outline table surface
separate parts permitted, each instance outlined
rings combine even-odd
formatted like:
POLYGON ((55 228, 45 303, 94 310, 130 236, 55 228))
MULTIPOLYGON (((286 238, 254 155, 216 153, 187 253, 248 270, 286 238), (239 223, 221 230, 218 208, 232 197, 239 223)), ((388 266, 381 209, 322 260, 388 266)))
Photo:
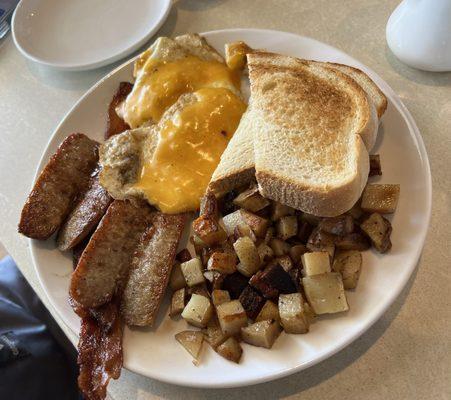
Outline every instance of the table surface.
MULTIPOLYGON (((387 47, 385 40, 385 23, 398 2, 393 0, 278 0, 182 0, 175 1, 168 19, 156 36, 171 35, 227 28, 247 27, 283 30, 309 36, 341 49, 375 70, 399 95, 415 119, 424 139, 431 163, 433 186, 433 205, 431 226, 420 262, 408 285, 393 305, 370 330, 348 347, 329 359, 307 370, 277 381, 239 389, 207 390, 182 388, 148 379, 124 370, 120 379, 111 383, 108 391, 113 399, 194 399, 213 398, 234 399, 251 398, 262 399, 287 398, 308 400, 335 399, 451 399, 451 385, 449 370, 451 363, 451 281, 449 271, 451 256, 450 210, 451 206, 451 73, 430 73, 414 70, 397 61, 387 47)), ((36 166, 55 126, 84 92, 116 65, 92 71, 65 73, 47 69, 26 60, 17 52, 10 35, 0 43, 0 118, 2 128, 0 132, 0 240, 19 265, 21 270, 62 328, 75 344, 76 340, 51 308, 40 286, 33 268, 26 239, 17 234, 17 224, 20 211, 32 182, 36 166)))

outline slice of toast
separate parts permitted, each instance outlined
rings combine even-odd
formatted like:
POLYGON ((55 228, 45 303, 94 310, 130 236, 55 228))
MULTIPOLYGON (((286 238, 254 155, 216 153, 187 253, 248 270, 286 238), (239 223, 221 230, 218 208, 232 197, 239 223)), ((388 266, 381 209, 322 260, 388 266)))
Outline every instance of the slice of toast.
POLYGON ((73 207, 78 194, 85 189, 98 160, 98 143, 79 133, 74 133, 67 137, 61 144, 55 153, 50 159, 40 174, 22 210, 18 229, 19 233, 34 239, 44 240, 49 238, 60 226, 73 207))
MULTIPOLYGON (((223 194, 231 190, 248 183, 254 179, 255 169, 254 156, 253 152, 254 142, 252 131, 249 127, 253 123, 245 113, 238 128, 228 146, 222 155, 220 163, 214 173, 208 188, 218 195, 223 194)), ((380 120, 387 107, 387 100, 385 96, 374 82, 363 72, 356 68, 345 65, 333 63, 316 62, 325 67, 337 69, 356 81, 365 91, 370 105, 371 120, 369 122, 371 128, 365 130, 363 138, 369 152, 372 148, 377 136, 377 127, 378 121, 375 120, 375 113, 380 120)))
POLYGON ((261 195, 306 212, 320 216, 335 216, 349 210, 359 198, 367 180, 369 169, 369 156, 363 138, 372 136, 375 128, 371 122, 371 109, 365 92, 353 79, 337 70, 287 56, 261 52, 249 54, 248 61, 251 90, 251 109, 249 114, 252 120, 256 177, 261 195))

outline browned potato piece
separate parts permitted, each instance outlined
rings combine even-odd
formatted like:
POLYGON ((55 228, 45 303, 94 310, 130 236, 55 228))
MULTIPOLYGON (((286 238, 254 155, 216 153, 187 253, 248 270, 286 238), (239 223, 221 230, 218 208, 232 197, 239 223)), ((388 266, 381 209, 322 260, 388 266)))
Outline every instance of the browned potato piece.
POLYGON ((294 293, 290 294, 281 294, 279 297, 279 312, 282 326, 286 333, 304 334, 308 332, 310 323, 307 313, 304 300, 301 293, 294 293))
POLYGON ((198 359, 202 348, 202 344, 204 339, 204 336, 201 331, 186 330, 181 332, 180 332, 175 335, 175 339, 190 353, 193 358, 193 363, 196 364, 198 363, 198 359))
POLYGON ((211 295, 214 306, 217 306, 224 303, 232 301, 228 292, 229 291, 214 289, 216 290, 213 290, 211 295))
POLYGON ((247 224, 243 223, 235 227, 234 234, 235 241, 236 240, 241 237, 245 237, 246 236, 250 238, 254 243, 257 242, 257 238, 252 230, 247 224))
POLYGON ((344 288, 347 289, 354 289, 357 285, 361 270, 362 262, 362 256, 360 252, 355 250, 351 250, 347 251, 342 251, 337 253, 334 260, 333 267, 332 267, 335 272, 339 272, 342 276, 344 288))
POLYGON ((202 198, 200 204, 200 215, 211 217, 217 220, 219 215, 218 202, 215 196, 212 192, 207 192, 202 198))
POLYGON ((246 54, 252 52, 252 50, 245 42, 241 41, 229 43, 225 44, 226 63, 229 68, 233 70, 238 70, 243 69, 246 63, 246 54))
POLYGON ((361 224, 361 229, 367 234, 371 241, 373 245, 379 252, 384 253, 390 249, 392 245, 390 237, 392 231, 392 227, 389 221, 377 213, 373 213, 372 215, 361 224))
POLYGON ((223 282, 226 276, 216 271, 205 271, 204 274, 205 279, 209 281, 211 284, 212 290, 219 289, 221 289, 222 285, 223 282))
POLYGON ((244 342, 258 347, 262 347, 270 349, 281 332, 281 328, 279 322, 275 320, 266 320, 264 321, 257 322, 246 327, 241 328, 241 336, 244 342))
POLYGON ((257 316, 255 320, 257 322, 267 320, 276 320, 280 322, 280 317, 279 313, 278 306, 270 300, 267 300, 257 316))
POLYGON ((192 287, 187 288, 188 294, 190 295, 195 294, 203 296, 207 298, 210 298, 210 293, 205 283, 192 287))
POLYGON ((183 275, 180 262, 176 261, 172 269, 170 277, 169 284, 170 288, 174 291, 176 291, 186 286, 186 281, 183 275))
POLYGON ((330 260, 328 252, 311 252, 309 253, 305 253, 302 258, 303 269, 305 276, 311 276, 331 272, 330 260))
POLYGON ((349 309, 345 293, 341 274, 334 272, 311 276, 305 277, 302 280, 305 293, 309 303, 315 314, 321 315, 319 314, 335 313, 345 311, 349 309))
POLYGON ((247 325, 247 316, 245 311, 239 300, 234 300, 229 302, 223 303, 217 306, 217 313, 219 322, 222 330, 225 334, 230 335, 234 335, 240 332, 240 328, 247 325))
POLYGON ((208 247, 208 245, 204 242, 196 235, 192 235, 190 238, 190 240, 194 247, 195 253, 196 255, 200 255, 203 249, 208 247))
POLYGON ((264 238, 270 222, 266 219, 250 212, 245 210, 240 210, 243 219, 246 224, 252 229, 256 236, 260 238, 264 238))
POLYGON ((321 219, 321 217, 315 216, 311 214, 303 212, 301 216, 301 221, 305 221, 306 222, 312 226, 317 226, 321 219))
POLYGON ((318 225, 318 229, 331 234, 336 235, 342 236, 353 232, 354 228, 354 222, 352 216, 344 214, 336 217, 324 218, 320 221, 318 225))
POLYGON ((261 196, 256 185, 255 185, 241 193, 232 201, 237 206, 243 208, 252 212, 257 212, 264 208, 270 204, 269 200, 261 196))
POLYGON ((337 239, 337 237, 326 232, 320 230, 317 228, 312 231, 312 233, 308 240, 306 247, 311 251, 327 251, 332 259, 335 251, 335 242, 337 239))
POLYGON ((293 215, 294 216, 285 216, 281 218, 278 220, 276 225, 277 231, 277 235, 280 239, 285 240, 286 240, 296 235, 298 231, 298 224, 297 217, 293 215))
POLYGON ((272 221, 276 221, 284 216, 293 215, 295 214, 295 209, 275 201, 272 202, 271 213, 271 219, 272 221))
POLYGON ((370 165, 369 176, 382 175, 381 164, 380 160, 380 156, 377 154, 373 155, 370 155, 369 157, 370 165))
POLYGON ((205 339, 215 351, 217 347, 225 341, 228 337, 228 336, 223 333, 219 324, 218 318, 214 317, 212 318, 211 318, 207 326, 206 331, 206 335, 205 339))
POLYGON ((183 319, 184 319, 190 324, 194 326, 202 328, 206 327, 209 321, 213 314, 213 307, 212 307, 209 299, 201 295, 196 294, 192 294, 191 298, 181 314, 183 319))
POLYGON ((176 260, 180 262, 180 263, 188 261, 192 258, 190 251, 186 248, 183 249, 177 253, 176 258, 176 260))
POLYGON ((288 254, 277 258, 276 260, 281 267, 287 272, 291 270, 293 267, 293 262, 288 254))
POLYGON ((302 255, 307 252, 307 249, 305 245, 301 244, 299 244, 292 246, 290 249, 289 254, 291 258, 296 265, 299 265, 302 255))
POLYGON ((370 248, 370 243, 367 238, 367 237, 360 233, 355 232, 344 236, 337 239, 335 243, 337 249, 344 250, 355 250, 362 251, 366 250, 370 248))
POLYGON ((186 293, 186 288, 181 288, 173 293, 171 300, 170 310, 169 314, 171 317, 175 316, 179 314, 184 310, 185 306, 185 302, 187 291, 186 293))
POLYGON ((269 244, 272 239, 273 239, 275 235, 275 231, 274 227, 269 227, 266 232, 264 238, 264 242, 267 244, 269 244))
POLYGON ((207 264, 207 270, 214 270, 219 272, 223 274, 230 274, 236 271, 237 258, 235 254, 230 252, 214 252, 210 257, 207 264))
POLYGON ((200 259, 196 257, 186 262, 181 264, 181 269, 186 282, 189 287, 190 287, 206 282, 203 273, 203 267, 200 259))
POLYGON ((274 254, 274 253, 271 247, 266 244, 267 243, 262 242, 257 248, 257 249, 261 262, 264 263, 268 262, 269 260, 273 258, 274 254))
POLYGON ((355 220, 359 220, 362 216, 363 215, 363 211, 360 206, 360 201, 356 201, 358 202, 346 213, 348 214, 355 220))
POLYGON ((234 337, 230 337, 216 348, 217 353, 223 357, 233 362, 238 363, 240 360, 243 352, 241 347, 238 341, 234 337))
POLYGON ((269 244, 273 251, 275 256, 282 256, 289 253, 290 249, 290 245, 284 241, 280 239, 276 238, 274 238, 270 240, 269 244))
POLYGON ((362 194, 361 207, 363 211, 371 213, 378 213, 382 214, 393 213, 395 210, 398 202, 400 191, 400 184, 367 184, 362 194))
POLYGON ((237 240, 233 245, 233 246, 241 264, 237 268, 242 274, 248 277, 252 276, 256 272, 260 269, 261 263, 259 255, 257 249, 255 245, 250 238, 246 237, 242 237, 237 240))
POLYGON ((221 243, 227 239, 227 235, 223 228, 219 224, 219 223, 215 218, 208 216, 202 215, 193 221, 193 230, 198 237, 205 243, 209 246, 221 243))

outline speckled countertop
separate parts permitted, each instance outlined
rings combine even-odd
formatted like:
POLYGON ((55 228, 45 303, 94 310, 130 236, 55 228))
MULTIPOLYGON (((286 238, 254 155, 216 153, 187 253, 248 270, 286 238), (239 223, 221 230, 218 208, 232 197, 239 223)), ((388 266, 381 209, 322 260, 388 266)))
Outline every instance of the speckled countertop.
MULTIPOLYGON (((420 262, 408 285, 394 304, 372 328, 355 342, 334 356, 307 370, 277 381, 239 389, 207 390, 181 388, 151 380, 123 370, 121 378, 110 385, 109 395, 116 400, 128 399, 260 399, 284 398, 309 400, 336 399, 358 400, 451 399, 451 280, 449 271, 451 262, 451 73, 430 73, 414 70, 398 62, 388 50, 385 40, 385 23, 398 2, 393 0, 262 0, 254 1, 232 0, 181 0, 175 2, 168 19, 157 35, 170 35, 227 28, 246 27, 284 30, 315 38, 343 50, 374 70, 396 91, 415 119, 424 139, 431 165, 433 184, 433 205, 431 226, 420 262)), ((17 52, 10 36, 0 43, 0 227, 0 240, 17 262, 23 273, 66 332, 70 334, 49 305, 33 269, 26 239, 15 233, 20 210, 32 181, 37 163, 55 126, 85 90, 115 66, 88 72, 63 73, 50 70, 27 61, 17 52)))

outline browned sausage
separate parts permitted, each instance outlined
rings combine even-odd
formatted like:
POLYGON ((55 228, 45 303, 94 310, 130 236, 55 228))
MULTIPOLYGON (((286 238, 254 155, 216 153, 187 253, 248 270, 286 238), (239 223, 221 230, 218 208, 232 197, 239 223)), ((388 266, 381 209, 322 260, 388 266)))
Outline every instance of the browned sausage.
POLYGON ((115 293, 120 293, 126 280, 134 252, 142 235, 150 224, 150 219, 153 209, 145 203, 134 204, 128 201, 121 201, 115 200, 111 204, 98 226, 81 256, 76 269, 72 275, 70 286, 70 296, 84 308, 94 308, 109 302, 115 293))
POLYGON ((130 269, 129 278, 123 293, 121 308, 122 315, 128 325, 144 326, 153 324, 165 292, 174 261, 178 244, 183 231, 186 218, 185 214, 171 215, 155 212, 152 217, 152 224, 143 236, 135 255, 130 269))
POLYGON ((43 240, 49 238, 60 226, 73 207, 76 196, 85 189, 98 160, 98 143, 79 133, 74 133, 67 137, 61 144, 56 152, 51 158, 39 176, 22 210, 18 231, 28 237, 43 240))
POLYGON ((106 190, 99 184, 99 169, 96 169, 92 175, 86 191, 80 197, 77 204, 68 217, 59 231, 57 238, 57 243, 58 247, 61 251, 65 251, 74 247, 82 241, 96 226, 105 213, 112 199, 106 190))

